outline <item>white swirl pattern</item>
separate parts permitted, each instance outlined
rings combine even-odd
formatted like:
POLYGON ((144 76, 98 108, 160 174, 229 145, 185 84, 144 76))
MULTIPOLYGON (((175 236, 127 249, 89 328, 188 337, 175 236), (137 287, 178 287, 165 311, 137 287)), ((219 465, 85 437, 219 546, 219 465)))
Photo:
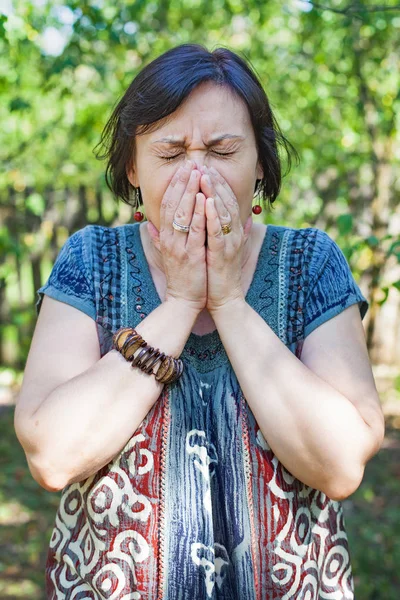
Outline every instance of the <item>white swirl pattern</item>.
POLYGON ((260 546, 272 543, 274 560, 270 576, 265 566, 265 556, 259 563, 262 588, 266 589, 268 577, 271 577, 281 600, 353 600, 354 594, 350 560, 343 518, 343 509, 341 503, 330 499, 323 493, 307 486, 296 480, 283 466, 270 449, 251 414, 250 417, 250 433, 260 449, 252 467, 264 474, 253 487, 255 505, 266 515, 265 522, 275 523, 275 536, 271 536, 260 529, 261 539, 260 546), (259 489, 267 489, 267 503, 263 502, 259 489), (272 506, 271 519, 267 516, 272 506))
POLYGON ((134 489, 132 483, 134 475, 138 484, 154 470, 154 462, 153 453, 142 445, 148 441, 143 433, 139 433, 130 439, 121 453, 108 467, 107 471, 103 476, 97 474, 80 483, 71 484, 63 492, 50 544, 53 560, 57 560, 60 566, 56 569, 48 569, 48 576, 57 586, 57 598, 81 600, 83 591, 89 593, 85 597, 91 600, 103 599, 112 600, 136 600, 147 597, 137 590, 138 580, 136 572, 138 565, 145 564, 149 558, 151 550, 147 539, 135 528, 129 528, 136 523, 147 525, 152 515, 152 504, 149 496, 134 489), (90 585, 85 585, 84 580, 91 581, 90 585))

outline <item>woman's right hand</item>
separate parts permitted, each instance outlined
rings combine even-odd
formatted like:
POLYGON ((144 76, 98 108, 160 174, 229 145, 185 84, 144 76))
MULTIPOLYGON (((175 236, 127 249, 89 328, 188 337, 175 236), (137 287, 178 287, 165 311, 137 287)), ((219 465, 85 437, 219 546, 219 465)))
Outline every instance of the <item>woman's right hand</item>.
POLYGON ((149 234, 159 249, 166 279, 166 289, 165 300, 174 299, 182 302, 199 312, 205 308, 207 303, 207 277, 205 240, 206 234, 205 195, 199 191, 201 174, 194 166, 193 161, 188 161, 176 171, 162 199, 160 211, 160 227, 159 236, 155 237, 149 227, 149 234), (179 232, 173 228, 172 223, 174 219, 182 225, 190 225, 189 233, 179 232))

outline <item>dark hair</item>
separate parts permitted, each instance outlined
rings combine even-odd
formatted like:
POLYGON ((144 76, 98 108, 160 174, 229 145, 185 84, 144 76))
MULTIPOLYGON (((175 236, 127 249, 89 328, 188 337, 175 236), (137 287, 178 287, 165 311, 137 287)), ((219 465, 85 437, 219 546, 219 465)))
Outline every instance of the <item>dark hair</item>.
POLYGON ((281 187, 281 164, 277 145, 281 144, 285 148, 288 158, 288 172, 291 166, 290 146, 298 160, 297 152, 290 142, 283 136, 273 114, 266 94, 259 80, 245 60, 227 48, 221 47, 211 52, 199 44, 181 44, 160 55, 141 70, 133 80, 125 93, 114 109, 101 135, 101 139, 94 149, 100 146, 104 149, 104 153, 94 153, 99 160, 108 159, 105 176, 107 185, 112 192, 124 202, 137 208, 142 204, 140 188, 134 188, 129 181, 125 169, 132 162, 135 150, 135 136, 156 130, 161 125, 157 122, 177 110, 193 89, 203 82, 210 81, 229 88, 246 103, 248 107, 257 145, 258 157, 264 172, 264 178, 256 182, 254 193, 272 204, 278 195, 281 187), (130 201, 132 190, 135 197, 134 206, 130 201))

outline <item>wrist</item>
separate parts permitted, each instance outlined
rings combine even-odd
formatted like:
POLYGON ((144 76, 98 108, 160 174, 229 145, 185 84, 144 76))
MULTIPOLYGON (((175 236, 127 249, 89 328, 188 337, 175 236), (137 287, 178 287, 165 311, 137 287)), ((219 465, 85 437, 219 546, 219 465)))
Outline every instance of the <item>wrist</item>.
POLYGON ((228 300, 222 304, 218 306, 211 307, 207 307, 210 314, 214 321, 217 321, 219 318, 237 311, 242 309, 247 303, 244 297, 233 298, 228 300))
POLYGON ((179 314, 179 316, 186 316, 190 319, 191 318, 195 321, 202 310, 201 308, 187 301, 181 300, 173 296, 169 296, 165 298, 164 303, 179 314))

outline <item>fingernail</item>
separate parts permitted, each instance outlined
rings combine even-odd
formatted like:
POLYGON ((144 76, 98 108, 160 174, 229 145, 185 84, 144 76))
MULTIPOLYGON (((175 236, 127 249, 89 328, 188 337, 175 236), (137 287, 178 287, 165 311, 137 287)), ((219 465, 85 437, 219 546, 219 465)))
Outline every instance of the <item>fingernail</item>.
POLYGON ((192 166, 192 162, 191 160, 187 160, 185 164, 185 168, 190 168, 192 166))
POLYGON ((206 179, 207 183, 209 183, 210 186, 211 184, 211 179, 209 175, 206 175, 206 179))

